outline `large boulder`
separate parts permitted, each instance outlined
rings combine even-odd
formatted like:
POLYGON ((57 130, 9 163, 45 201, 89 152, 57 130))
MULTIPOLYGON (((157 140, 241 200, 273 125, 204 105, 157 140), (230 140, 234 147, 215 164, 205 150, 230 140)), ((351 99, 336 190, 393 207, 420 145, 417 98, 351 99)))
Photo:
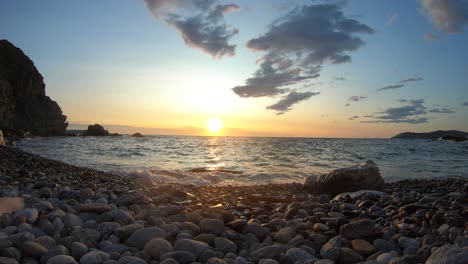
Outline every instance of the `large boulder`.
POLYGON ((331 194, 337 194, 345 192, 352 192, 360 190, 378 190, 382 189, 384 185, 384 181, 376 164, 373 161, 369 160, 365 163, 345 168, 338 169, 326 174, 309 176, 304 183, 304 188, 309 191, 318 194, 324 193, 331 194))
POLYGON ((16 47, 11 43, 6 40, 0 40, 0 128, 4 130, 5 134, 16 134, 18 131, 23 132, 30 132, 34 134, 43 136, 64 135, 68 124, 58 104, 46 95, 43 77, 39 72, 29 57, 24 54, 22 50, 16 47))
POLYGON ((93 124, 95 125, 89 125, 87 130, 83 133, 83 136, 109 136, 110 134, 108 130, 104 130, 106 129, 102 126, 98 124, 93 124))

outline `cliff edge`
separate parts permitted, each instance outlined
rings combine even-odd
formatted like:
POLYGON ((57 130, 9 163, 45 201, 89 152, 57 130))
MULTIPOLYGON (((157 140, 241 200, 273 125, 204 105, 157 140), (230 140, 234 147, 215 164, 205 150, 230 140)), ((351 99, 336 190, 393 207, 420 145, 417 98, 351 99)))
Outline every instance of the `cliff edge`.
POLYGON ((29 57, 7 40, 0 40, 0 128, 7 134, 12 134, 20 132, 29 132, 34 135, 49 136, 64 135, 68 125, 59 105, 46 95, 43 77, 39 72, 29 57))

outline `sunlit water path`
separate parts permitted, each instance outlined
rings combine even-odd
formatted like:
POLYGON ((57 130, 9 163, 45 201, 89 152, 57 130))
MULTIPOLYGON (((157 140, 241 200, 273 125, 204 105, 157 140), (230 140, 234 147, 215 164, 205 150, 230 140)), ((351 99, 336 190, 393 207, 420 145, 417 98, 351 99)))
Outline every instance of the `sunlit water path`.
POLYGON ((24 150, 49 158, 80 166, 129 175, 152 175, 156 180, 198 184, 263 184, 273 182, 302 182, 308 175, 321 173, 362 162, 371 159, 377 163, 384 178, 388 181, 409 178, 425 178, 468 175, 468 142, 458 143, 447 141, 370 139, 328 139, 306 138, 262 138, 165 136, 148 136, 144 138, 124 137, 60 137, 27 139, 17 142, 17 146, 24 150))

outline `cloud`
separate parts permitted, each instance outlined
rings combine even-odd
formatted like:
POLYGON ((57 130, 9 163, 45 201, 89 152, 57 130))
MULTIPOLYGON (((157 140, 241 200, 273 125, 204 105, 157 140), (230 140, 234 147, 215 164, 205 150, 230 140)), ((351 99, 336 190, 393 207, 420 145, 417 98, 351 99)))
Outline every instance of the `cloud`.
POLYGON ((343 105, 347 107, 351 105, 350 103, 346 103, 347 104, 343 105))
POLYGON ((462 102, 462 106, 468 106, 468 101, 464 101, 466 102, 462 102))
POLYGON ((366 96, 352 96, 348 98, 348 101, 358 102, 366 99, 368 97, 366 96))
POLYGON ((209 54, 215 58, 221 58, 224 56, 235 56, 236 45, 229 43, 230 39, 239 32, 237 29, 230 28, 223 20, 225 14, 239 10, 238 6, 234 4, 229 4, 225 5, 217 4, 217 0, 145 0, 145 4, 156 18, 165 20, 168 25, 176 29, 181 35, 185 43, 190 47, 199 49, 209 54))
MULTIPOLYGON (((259 60, 260 68, 251 77, 246 80, 244 85, 237 86, 231 89, 240 97, 270 97, 289 92, 293 85, 306 83, 319 76, 323 64, 327 63, 338 64, 352 61, 349 53, 362 47, 365 43, 357 34, 372 34, 374 30, 354 19, 346 17, 342 11, 342 4, 327 4, 305 5, 295 9, 283 17, 276 20, 269 27, 268 31, 262 35, 248 41, 247 47, 253 51, 265 52, 264 56, 259 60)), ((274 108, 276 104, 267 109, 274 108)))
POLYGON ((387 26, 391 25, 398 19, 399 15, 396 13, 392 14, 387 16, 386 24, 387 26))
POLYGON ((432 33, 427 33, 424 35, 424 39, 429 40, 438 40, 439 38, 438 36, 432 33))
POLYGON ((445 114, 456 113, 455 111, 447 107, 438 107, 440 108, 434 107, 436 108, 432 108, 427 112, 434 113, 438 113, 445 114))
POLYGON ((352 116, 354 117, 350 117, 349 120, 354 120, 359 118, 359 116, 352 116))
POLYGON ((376 113, 372 116, 373 120, 360 121, 363 123, 403 123, 414 124, 427 123, 429 118, 422 116, 427 114, 426 108, 424 104, 425 103, 424 99, 418 99, 416 100, 405 100, 404 102, 408 104, 398 107, 390 107, 383 111, 376 113))
POLYGON ((391 85, 387 86, 377 89, 377 91, 389 90, 394 89, 398 89, 404 87, 404 84, 398 84, 394 85, 391 85))
POLYGON ((425 80, 421 77, 419 77, 415 76, 417 77, 413 77, 406 79, 402 80, 398 83, 402 83, 415 82, 425 80))
POLYGON ((468 1, 464 0, 420 0, 423 7, 423 11, 431 20, 440 31, 446 33, 459 33, 463 31, 463 27, 468 23, 468 1))
POLYGON ((291 106, 295 104, 308 99, 321 93, 317 92, 315 93, 313 92, 299 92, 293 91, 291 92, 276 103, 272 105, 265 107, 269 110, 273 110, 277 112, 277 116, 285 113, 291 110, 291 106))
POLYGON ((344 81, 347 79, 344 77, 334 77, 333 80, 336 81, 344 81))

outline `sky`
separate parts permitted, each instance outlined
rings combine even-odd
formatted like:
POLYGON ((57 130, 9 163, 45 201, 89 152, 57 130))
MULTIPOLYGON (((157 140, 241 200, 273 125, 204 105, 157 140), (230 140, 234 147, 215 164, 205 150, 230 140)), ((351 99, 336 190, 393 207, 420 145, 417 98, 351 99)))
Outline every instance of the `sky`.
POLYGON ((468 0, 409 0, 377 1, 373 0, 333 1, 240 0, 236 1, 212 0, 92 0, 72 1, 50 0, 38 1, 17 0, 0 2, 0 39, 7 39, 22 50, 32 59, 44 78, 47 94, 58 102, 68 119, 70 129, 79 129, 94 123, 102 124, 113 132, 157 134, 210 135, 206 121, 215 117, 223 121, 224 127, 217 135, 236 136, 352 137, 364 138, 389 137, 404 131, 417 132, 454 129, 468 131, 468 0))

